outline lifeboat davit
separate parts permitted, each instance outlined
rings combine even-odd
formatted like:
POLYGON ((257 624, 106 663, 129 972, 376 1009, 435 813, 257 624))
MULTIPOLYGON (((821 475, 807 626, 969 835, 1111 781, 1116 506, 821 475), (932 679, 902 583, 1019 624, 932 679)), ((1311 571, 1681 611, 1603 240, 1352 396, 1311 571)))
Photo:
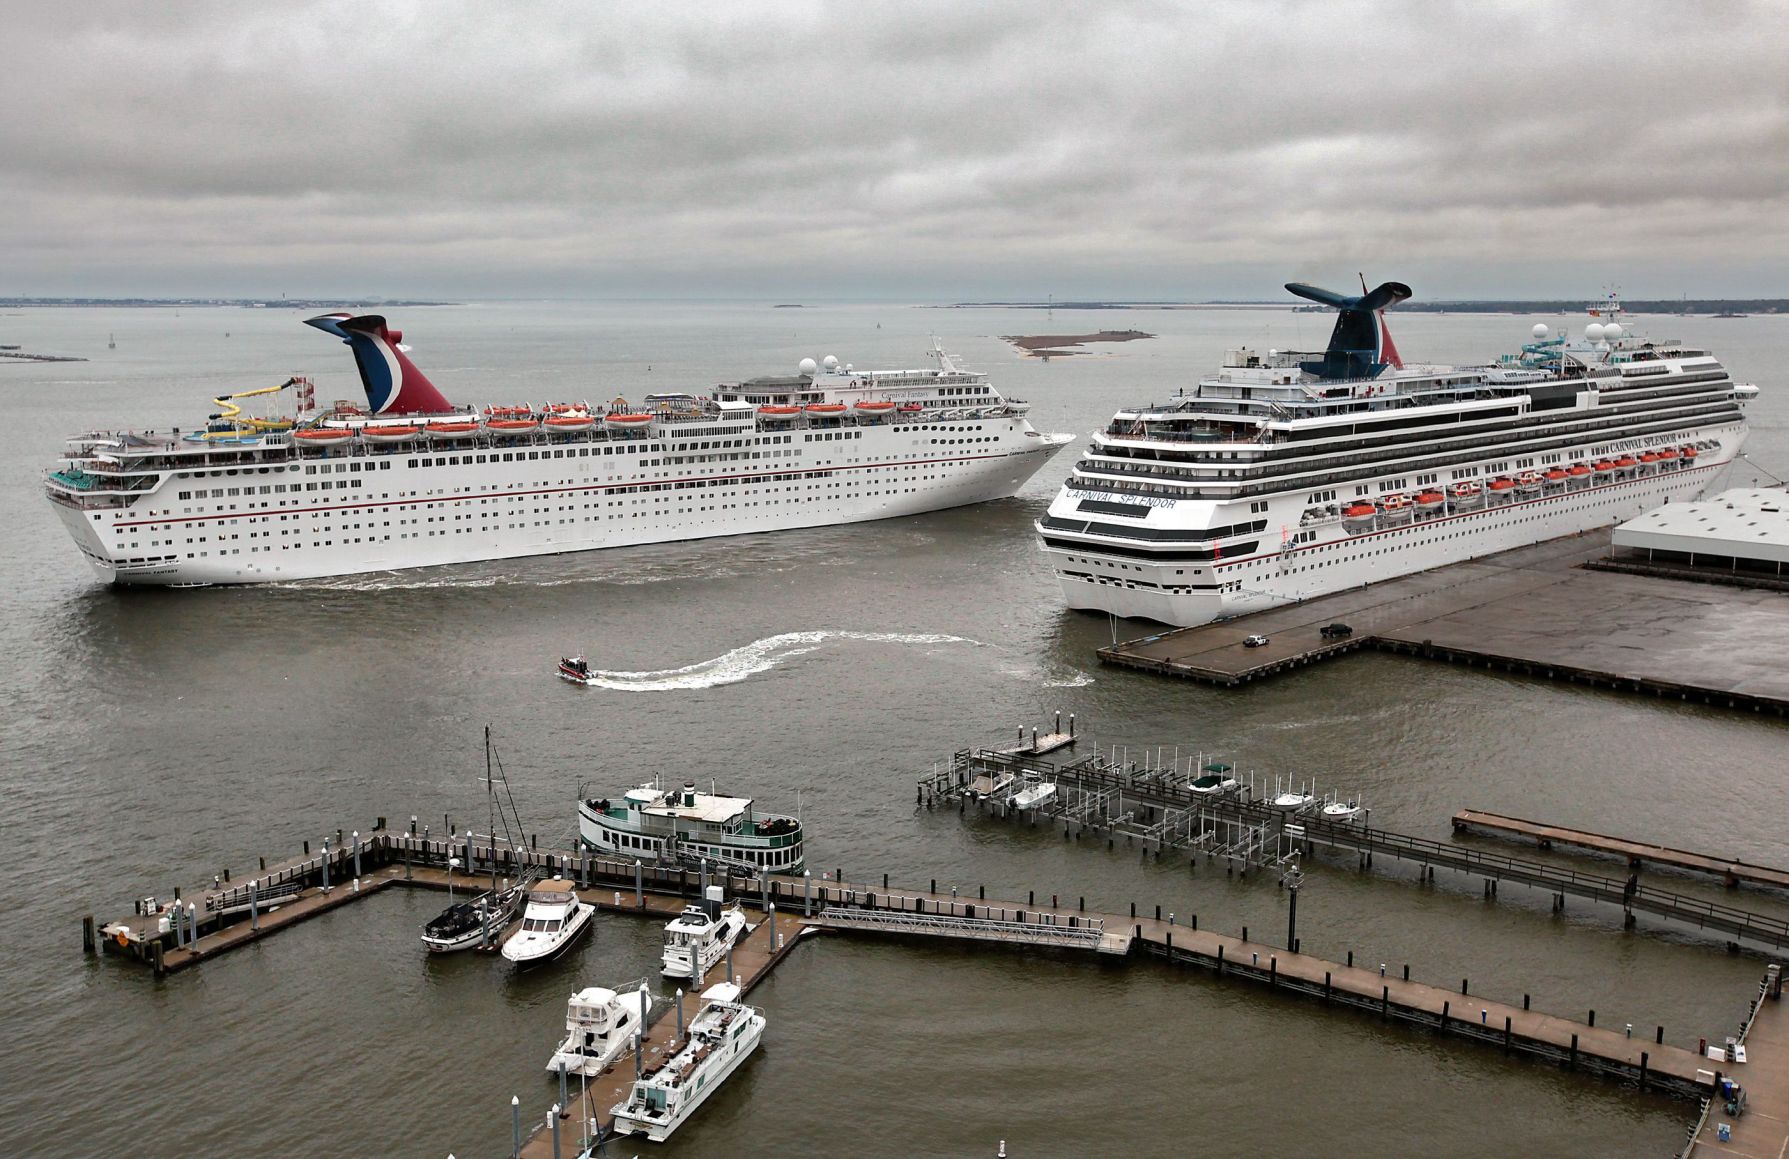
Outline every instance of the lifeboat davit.
POLYGON ((855 409, 868 413, 877 414, 886 413, 894 410, 895 404, 891 401, 864 400, 854 403, 855 409))
POLYGON ((480 432, 481 427, 478 422, 433 422, 426 424, 424 429, 430 438, 459 439, 475 436, 480 432))
POLYGON ((1370 530, 1378 513, 1378 509, 1370 503, 1361 503, 1347 507, 1344 512, 1344 524, 1348 529, 1356 531, 1370 530))
POLYGON ((589 430, 595 426, 596 418, 586 413, 557 413, 548 415, 544 421, 544 426, 552 431, 572 432, 589 430))
POLYGON ((293 437, 306 443, 322 445, 336 444, 350 439, 354 433, 350 430, 341 428, 316 428, 304 430, 293 431, 293 437))
POLYGON ((422 434, 421 429, 415 426, 403 425, 405 426, 366 426, 361 428, 361 436, 369 440, 383 442, 398 442, 414 440, 422 434))
POLYGON ((847 407, 841 403, 814 403, 804 407, 805 412, 811 415, 824 416, 836 416, 845 413, 847 407))
POLYGON ((605 423, 613 429, 636 430, 646 428, 651 422, 654 416, 646 413, 611 413, 605 417, 605 423))
POLYGON ((1416 498, 1417 506, 1425 511, 1437 509, 1443 506, 1445 502, 1445 496, 1441 491, 1426 490, 1419 493, 1416 498))
POLYGON ((494 433, 511 435, 523 433, 537 429, 539 425, 538 421, 532 418, 504 418, 488 420, 486 424, 487 429, 494 433))

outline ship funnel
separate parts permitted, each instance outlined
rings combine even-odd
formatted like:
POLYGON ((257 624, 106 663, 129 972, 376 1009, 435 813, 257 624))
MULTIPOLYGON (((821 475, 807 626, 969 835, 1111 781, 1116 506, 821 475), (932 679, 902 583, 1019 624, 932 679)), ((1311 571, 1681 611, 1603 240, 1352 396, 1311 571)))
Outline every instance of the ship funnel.
POLYGON ((333 313, 306 320, 306 324, 340 337, 353 351, 371 412, 377 415, 451 413, 453 406, 407 357, 400 346, 401 332, 388 329, 384 317, 376 315, 355 316, 344 313, 333 313))
POLYGON ((686 781, 683 786, 682 792, 683 798, 682 806, 687 808, 694 807, 696 803, 696 784, 692 781, 686 781))
POLYGON ((1359 296, 1350 296, 1302 283, 1287 283, 1285 288, 1296 295, 1337 309, 1338 317, 1323 359, 1299 364, 1303 369, 1322 379, 1355 379, 1376 377, 1388 366, 1403 367, 1384 320, 1382 311, 1412 297, 1411 288, 1400 282, 1387 282, 1359 296))

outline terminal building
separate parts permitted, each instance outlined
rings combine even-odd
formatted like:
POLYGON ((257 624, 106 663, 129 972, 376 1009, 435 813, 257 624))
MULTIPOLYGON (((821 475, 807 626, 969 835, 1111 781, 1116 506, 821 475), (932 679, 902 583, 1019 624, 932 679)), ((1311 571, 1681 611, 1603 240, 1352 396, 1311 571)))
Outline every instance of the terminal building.
POLYGON ((1704 500, 1667 504, 1617 526, 1613 533, 1611 562, 1620 565, 1648 565, 1659 570, 1695 573, 1695 578, 1720 578, 1789 581, 1789 492, 1782 487, 1733 489, 1704 500))

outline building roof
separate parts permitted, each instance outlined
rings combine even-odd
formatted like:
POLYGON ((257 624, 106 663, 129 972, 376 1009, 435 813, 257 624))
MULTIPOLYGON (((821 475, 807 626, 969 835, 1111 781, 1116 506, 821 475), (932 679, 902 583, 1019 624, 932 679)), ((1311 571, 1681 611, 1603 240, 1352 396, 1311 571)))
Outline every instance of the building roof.
POLYGON ((1789 564, 1789 492, 1779 488, 1736 488, 1704 500, 1664 505, 1616 527, 1612 537, 1615 547, 1702 554, 1789 564))

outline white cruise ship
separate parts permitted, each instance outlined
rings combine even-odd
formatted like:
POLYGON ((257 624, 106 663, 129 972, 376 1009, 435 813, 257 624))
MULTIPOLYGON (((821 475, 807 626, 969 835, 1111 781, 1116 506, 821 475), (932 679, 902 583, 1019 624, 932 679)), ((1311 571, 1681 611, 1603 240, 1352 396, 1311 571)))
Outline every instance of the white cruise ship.
POLYGON ((1286 289, 1340 311, 1328 348, 1321 353, 1232 349, 1217 372, 1164 402, 1121 410, 1093 440, 1036 528, 1070 607, 1185 626, 1282 604, 1618 522, 1671 500, 1700 496, 1737 455, 1747 431, 1742 409, 1758 388, 1734 383, 1716 357, 1674 341, 1646 340, 1622 322, 1618 301, 1600 302, 1579 339, 1538 324, 1520 351, 1488 365, 1455 367, 1403 363, 1384 324, 1383 310, 1411 296, 1408 286, 1388 282, 1355 298, 1296 283, 1286 289))
POLYGON ((861 372, 832 358, 803 360, 799 374, 718 386, 705 395, 653 395, 644 400, 456 410, 417 369, 382 317, 331 314, 308 321, 351 346, 367 395, 366 408, 344 402, 318 414, 306 379, 214 401, 221 410, 197 430, 94 432, 74 439, 45 482, 49 498, 100 578, 120 584, 184 585, 268 582, 459 563, 890 518, 1011 496, 1072 436, 1040 433, 1026 420, 1027 403, 1002 397, 982 373, 963 370, 934 344, 934 368, 861 372), (287 413, 252 418, 245 406, 287 402, 287 413))

